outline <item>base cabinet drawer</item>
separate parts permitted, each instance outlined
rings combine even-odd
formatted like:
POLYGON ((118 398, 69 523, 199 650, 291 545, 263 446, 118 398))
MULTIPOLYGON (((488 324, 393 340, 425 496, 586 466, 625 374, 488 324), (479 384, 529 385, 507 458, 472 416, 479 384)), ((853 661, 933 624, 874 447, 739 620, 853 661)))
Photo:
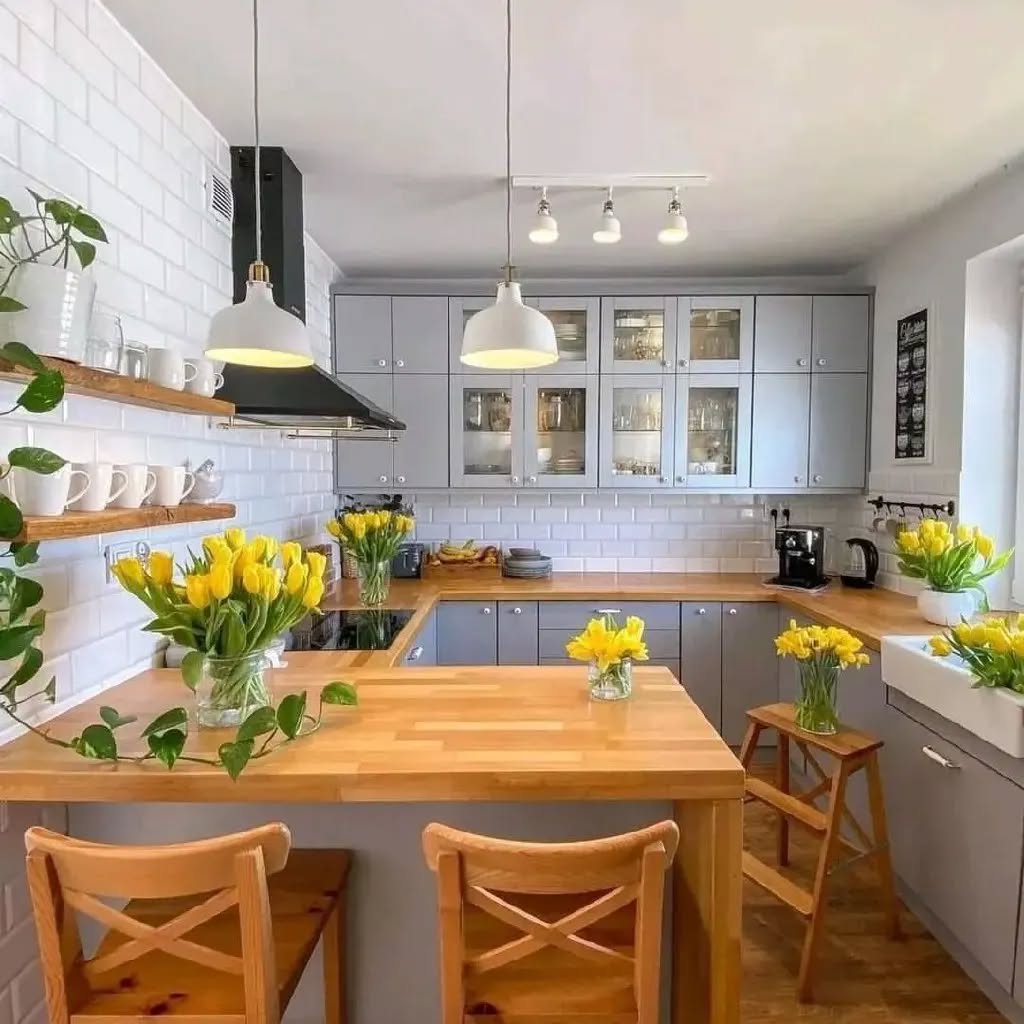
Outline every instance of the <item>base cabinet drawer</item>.
POLYGON ((628 616, 637 616, 643 619, 647 630, 679 630, 679 604, 674 602, 625 602, 611 599, 582 602, 572 601, 547 601, 541 603, 539 624, 541 629, 563 629, 574 634, 583 629, 590 620, 602 614, 611 614, 621 628, 628 616))
MULTIPOLYGON (((646 629, 643 640, 647 646, 649 661, 660 660, 678 662, 680 646, 679 633, 675 630, 656 630, 646 629)), ((566 645, 579 632, 577 630, 540 629, 540 658, 559 658, 565 656, 566 645)))
POLYGON ((1007 992, 1014 990, 1014 951, 1017 938, 1024 823, 1024 791, 987 766, 896 709, 888 707, 884 732, 886 741, 881 753, 894 868, 899 878, 954 935, 1007 992))
POLYGON ((497 602, 441 602, 437 609, 437 659, 439 665, 495 665, 497 661, 497 602))

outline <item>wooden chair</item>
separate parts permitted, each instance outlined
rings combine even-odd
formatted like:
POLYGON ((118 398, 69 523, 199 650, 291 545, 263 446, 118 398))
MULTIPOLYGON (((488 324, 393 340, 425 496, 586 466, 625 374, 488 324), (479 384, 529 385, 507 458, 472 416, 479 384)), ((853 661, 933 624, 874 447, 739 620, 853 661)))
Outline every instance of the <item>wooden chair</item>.
POLYGON ((101 1017, 103 1024, 127 1024, 155 1016, 187 1017, 190 1024, 277 1024, 321 935, 324 940, 325 1017, 327 1024, 344 1024, 345 883, 350 859, 344 850, 291 850, 289 829, 278 823, 223 837, 168 846, 111 846, 82 841, 35 827, 26 832, 28 883, 37 929, 50 1024, 82 1024, 101 1017), (75 911, 108 928, 92 958, 85 959, 75 911), (130 900, 120 911, 110 903, 130 900))
POLYGON ((746 797, 766 804, 778 813, 777 857, 780 867, 789 864, 789 826, 790 820, 822 838, 812 891, 807 891, 746 850, 742 860, 744 875, 798 912, 808 922, 801 957, 797 996, 803 1003, 812 1000, 817 948, 822 937, 827 903, 827 885, 836 871, 863 858, 873 862, 878 875, 887 934, 893 939, 901 936, 888 838, 881 778, 877 755, 883 741, 843 726, 833 735, 809 733, 795 724, 796 705, 781 703, 748 710, 749 724, 739 758, 747 771, 746 797), (748 774, 762 731, 777 731, 776 785, 748 774), (847 805, 846 794, 850 777, 863 769, 866 775, 871 827, 870 836, 847 805), (790 742, 799 749, 814 777, 812 787, 802 792, 793 790, 790 775, 790 742), (814 753, 832 758, 835 766, 827 772, 814 753), (847 860, 835 863, 840 847, 852 854, 847 860), (845 823, 857 841, 852 841, 840 832, 845 823), (815 807, 815 801, 825 797, 826 808, 815 807))
POLYGON ((431 823, 422 834, 427 864, 437 877, 443 1024, 470 1022, 514 1024, 545 1020, 551 1024, 574 1021, 654 1024, 658 1021, 664 875, 678 848, 678 828, 669 820, 639 831, 588 842, 556 844, 521 843, 479 836, 431 823))

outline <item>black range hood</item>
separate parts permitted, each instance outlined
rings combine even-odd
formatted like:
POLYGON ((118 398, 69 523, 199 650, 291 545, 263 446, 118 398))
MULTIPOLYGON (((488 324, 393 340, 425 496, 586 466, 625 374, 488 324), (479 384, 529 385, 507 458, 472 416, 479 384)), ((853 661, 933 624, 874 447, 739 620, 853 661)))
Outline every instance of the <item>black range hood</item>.
POLYGON ((249 423, 281 429, 324 431, 344 431, 364 429, 405 430, 405 424, 361 396, 337 378, 316 366, 293 369, 271 369, 228 364, 223 369, 224 385, 216 397, 234 403, 236 417, 249 423))

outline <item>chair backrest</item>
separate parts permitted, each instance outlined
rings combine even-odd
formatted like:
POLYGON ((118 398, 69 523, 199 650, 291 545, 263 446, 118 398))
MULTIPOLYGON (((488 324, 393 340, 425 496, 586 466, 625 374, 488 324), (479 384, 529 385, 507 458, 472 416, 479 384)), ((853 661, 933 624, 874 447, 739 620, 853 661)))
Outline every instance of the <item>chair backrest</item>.
POLYGON ((440 931, 443 1024, 460 1024, 465 1013, 463 977, 494 970, 550 946, 603 966, 631 967, 640 1024, 654 1024, 658 1017, 664 874, 676 853, 680 833, 671 820, 638 831, 592 841, 572 843, 522 843, 465 833, 436 823, 424 829, 423 842, 427 864, 437 876, 440 931), (467 957, 463 936, 463 913, 468 904, 523 933, 521 938, 467 957), (632 948, 627 952, 605 946, 578 934, 635 900, 636 906, 632 948), (506 897, 516 895, 596 894, 594 898, 554 922, 543 920, 506 897))
POLYGON ((284 868, 291 845, 287 826, 276 822, 244 832, 188 843, 159 846, 115 846, 86 842, 37 827, 26 832, 28 886, 36 922, 50 1022, 65 1021, 90 994, 93 982, 109 971, 155 950, 243 978, 247 1020, 273 1024, 279 1019, 274 951, 266 877, 284 868), (157 927, 136 919, 102 901, 99 897, 147 900, 172 899, 209 894, 213 894, 157 927), (242 956, 235 956, 189 940, 186 933, 238 905, 242 956), (128 938, 109 953, 85 960, 74 910, 128 938))

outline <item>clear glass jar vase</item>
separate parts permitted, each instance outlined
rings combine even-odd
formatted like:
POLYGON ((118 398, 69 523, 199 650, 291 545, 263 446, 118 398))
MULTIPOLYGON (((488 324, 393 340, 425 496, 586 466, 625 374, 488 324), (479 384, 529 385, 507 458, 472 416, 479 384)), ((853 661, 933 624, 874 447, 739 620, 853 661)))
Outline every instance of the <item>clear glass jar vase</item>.
POLYGON ((369 562, 359 561, 358 566, 358 581, 360 602, 367 607, 379 607, 386 603, 389 593, 391 578, 391 561, 369 562))
POLYGON ((263 673, 274 664, 267 649, 261 649, 235 657, 208 656, 204 659, 202 675, 195 691, 197 703, 197 717, 200 728, 235 728, 255 710, 272 703, 263 673))
POLYGON ((632 691, 632 672, 633 664, 630 659, 626 659, 603 670, 594 662, 590 662, 588 670, 588 683, 591 700, 614 701, 628 698, 632 691))
POLYGON ((800 695, 796 705, 795 721, 798 726, 806 731, 819 734, 833 734, 838 731, 837 698, 840 671, 836 665, 823 664, 812 658, 799 663, 800 695))

